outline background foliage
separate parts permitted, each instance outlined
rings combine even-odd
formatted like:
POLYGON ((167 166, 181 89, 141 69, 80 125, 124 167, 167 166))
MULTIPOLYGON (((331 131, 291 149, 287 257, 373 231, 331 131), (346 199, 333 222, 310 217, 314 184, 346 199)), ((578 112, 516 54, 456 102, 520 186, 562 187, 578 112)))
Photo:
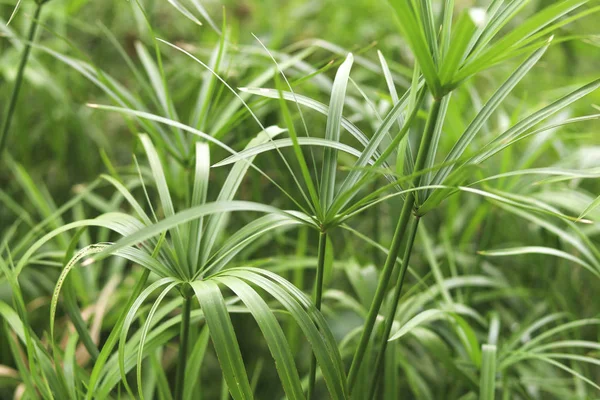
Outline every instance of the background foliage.
POLYGON ((597 1, 514 0, 510 1, 240 0, 47 1, 36 20, 37 2, 0 1, 0 100, 3 126, 9 121, 0 169, 0 398, 287 398, 544 399, 591 399, 600 397, 598 289, 600 273, 600 142, 598 134, 600 48, 597 1), (32 46, 26 69, 19 69, 25 47, 32 46), (15 86, 21 89, 11 117, 9 109, 15 86), (27 39, 32 24, 38 24, 34 42, 27 39))

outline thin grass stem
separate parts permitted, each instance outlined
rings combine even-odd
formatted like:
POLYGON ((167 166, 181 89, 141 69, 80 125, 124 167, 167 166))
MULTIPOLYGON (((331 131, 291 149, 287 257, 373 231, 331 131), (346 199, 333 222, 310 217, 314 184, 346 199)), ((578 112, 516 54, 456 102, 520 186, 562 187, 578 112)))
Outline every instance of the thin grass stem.
POLYGON ((371 386, 369 398, 374 398, 376 388, 384 366, 385 354, 394 319, 400 299, 405 275, 409 264, 413 246, 418 228, 420 217, 415 217, 413 220, 411 229, 410 229, 399 275, 395 286, 393 298, 389 309, 385 319, 385 324, 384 331, 380 340, 379 352, 376 359, 375 368, 375 374, 373 378, 373 383, 371 386))
POLYGON ((23 78, 25 70, 31 49, 31 46, 35 36, 42 7, 45 2, 39 2, 37 5, 30 27, 28 37, 23 50, 15 82, 7 108, 0 133, 0 160, 2 159, 2 155, 7 141, 8 134, 14 113, 23 78))
MULTIPOLYGON (((314 301, 316 307, 319 311, 321 309, 323 286, 323 281, 325 261, 326 252, 327 232, 321 231, 319 235, 318 254, 317 272, 314 291, 315 295, 314 301)), ((309 400, 313 399, 313 395, 316 377, 316 359, 313 353, 311 360, 307 398, 309 400)))
POLYGON ((183 303, 180 336, 180 344, 176 377, 175 395, 173 400, 182 400, 183 398, 185 374, 189 341, 189 333, 191 310, 191 296, 184 296, 183 303))
MULTIPOLYGON (((355 355, 352 361, 348 377, 348 387, 351 394, 356 383, 360 367, 365 355, 366 349, 374 327, 376 319, 384 299, 389 280, 392 274, 398 254, 408 226, 409 220, 415 204, 415 192, 409 192, 406 198, 394 233, 392 241, 376 290, 375 295, 368 313, 355 355)), ((433 135, 441 109, 441 99, 436 98, 432 105, 417 156, 414 171, 417 172, 423 169, 431 146, 433 135)))

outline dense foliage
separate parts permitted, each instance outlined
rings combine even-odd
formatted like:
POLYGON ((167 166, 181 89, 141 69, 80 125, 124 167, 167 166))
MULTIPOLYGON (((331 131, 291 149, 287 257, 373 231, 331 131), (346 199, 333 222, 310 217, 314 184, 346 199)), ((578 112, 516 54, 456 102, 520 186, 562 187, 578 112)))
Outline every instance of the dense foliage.
POLYGON ((600 397, 600 122, 600 78, 599 1, 503 0, 482 1, 428 0, 141 0, 121 1, 7 0, 0 6, 0 399, 156 398, 161 399, 592 399, 600 397))

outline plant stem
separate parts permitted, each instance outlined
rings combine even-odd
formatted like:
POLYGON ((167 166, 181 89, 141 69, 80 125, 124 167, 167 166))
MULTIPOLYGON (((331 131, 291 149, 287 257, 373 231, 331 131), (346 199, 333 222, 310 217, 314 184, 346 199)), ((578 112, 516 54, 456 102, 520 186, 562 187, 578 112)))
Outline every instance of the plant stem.
POLYGON ((37 5, 30 27, 27 41, 23 50, 15 82, 4 118, 4 119, 0 133, 0 160, 1 158, 7 141, 8 133, 11 124, 22 82, 26 65, 30 54, 31 46, 35 36, 42 7, 44 3, 40 1, 37 5))
MULTIPOLYGON (((372 333, 376 318, 381 307, 389 280, 392 274, 404 235, 408 226, 409 218, 415 204, 415 191, 408 192, 392 239, 392 241, 376 290, 374 298, 371 304, 359 342, 358 347, 352 362, 348 377, 348 387, 351 394, 356 382, 359 369, 364 357, 366 349, 372 333)), ((440 111, 441 99, 435 99, 431 108, 419 148, 415 165, 414 172, 418 172, 423 169, 428 155, 437 121, 440 111)))
POLYGON ((375 374, 371 388, 371 393, 369 398, 373 398, 383 367, 388 341, 401 295, 404 279, 409 264, 413 246, 418 228, 420 217, 415 217, 412 223, 412 229, 410 229, 400 272, 398 276, 391 306, 385 319, 385 326, 384 331, 381 337, 380 349, 376 359, 375 368, 375 374))
POLYGON ((180 344, 178 362, 176 376, 176 383, 174 400, 180 400, 183 398, 184 386, 184 382, 187 359, 189 336, 189 332, 191 309, 191 297, 187 296, 184 296, 183 301, 182 315, 180 335, 180 344))
MULTIPOLYGON (((322 300, 323 282, 326 248, 326 243, 327 235, 325 231, 321 231, 319 237, 317 273, 315 284, 315 298, 314 300, 316 308, 320 311, 322 300)), ((311 353, 312 355, 310 367, 308 391, 307 394, 307 399, 310 400, 313 396, 316 377, 316 357, 311 353)))

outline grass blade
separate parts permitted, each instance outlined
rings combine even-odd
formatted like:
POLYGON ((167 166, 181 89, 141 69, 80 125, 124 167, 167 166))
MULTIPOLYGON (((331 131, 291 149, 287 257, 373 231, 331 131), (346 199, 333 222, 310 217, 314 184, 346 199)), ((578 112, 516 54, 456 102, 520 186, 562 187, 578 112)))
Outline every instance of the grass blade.
POLYGON ((204 313, 209 330, 211 339, 214 345, 220 363, 224 378, 227 383, 230 393, 235 400, 248 400, 254 398, 250 385, 236 336, 222 295, 218 287, 217 283, 210 281, 195 281, 190 284, 194 291, 204 313))
MULTIPOLYGON (((353 62, 353 57, 350 53, 344 62, 340 67, 337 72, 331 94, 330 104, 325 135, 326 139, 333 142, 339 142, 342 113, 346 95, 346 90, 350 72, 353 62)), ((334 195, 336 171, 337 167, 337 151, 330 148, 325 148, 320 190, 320 201, 322 210, 326 212, 331 205, 334 195)))
POLYGON ((495 396, 496 366, 496 345, 484 344, 482 347, 482 362, 480 380, 480 393, 479 400, 494 400, 495 396))

